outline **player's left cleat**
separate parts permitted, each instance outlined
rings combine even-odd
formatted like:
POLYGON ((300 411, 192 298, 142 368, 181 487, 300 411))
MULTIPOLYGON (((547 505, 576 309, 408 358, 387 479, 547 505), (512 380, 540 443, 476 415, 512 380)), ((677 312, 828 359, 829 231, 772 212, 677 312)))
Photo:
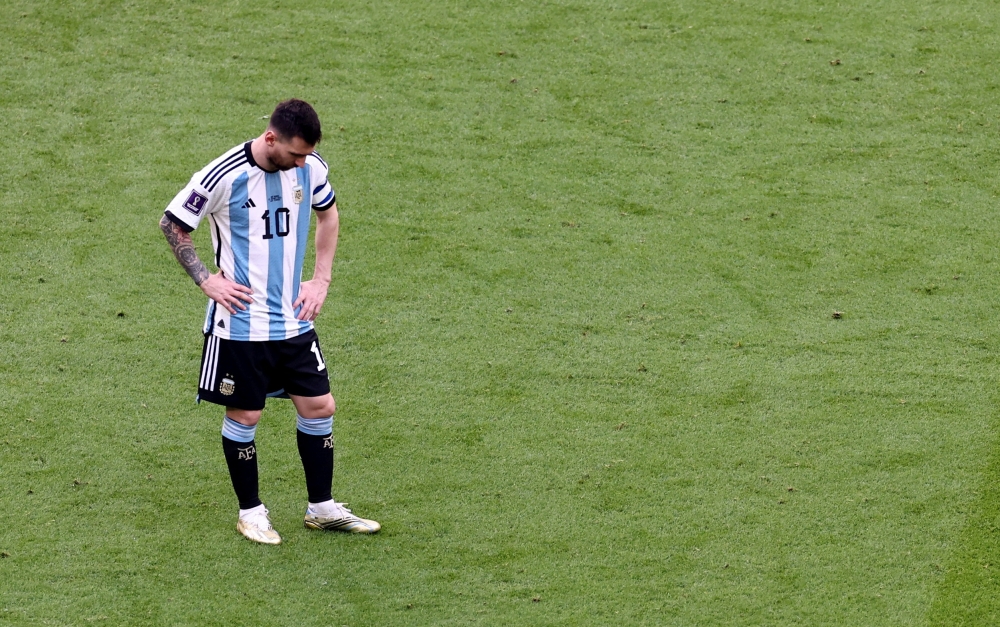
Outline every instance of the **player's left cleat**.
POLYGON ((304 521, 304 527, 312 529, 346 532, 350 533, 373 534, 381 530, 381 525, 376 521, 361 518, 355 515, 346 507, 347 503, 336 503, 331 501, 323 504, 320 508, 315 509, 310 505, 307 509, 304 521))

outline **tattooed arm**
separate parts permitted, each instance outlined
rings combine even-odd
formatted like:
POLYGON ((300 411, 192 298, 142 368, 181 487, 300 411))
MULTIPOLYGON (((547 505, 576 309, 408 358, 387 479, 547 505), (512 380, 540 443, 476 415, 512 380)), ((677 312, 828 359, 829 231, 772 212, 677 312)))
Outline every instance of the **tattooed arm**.
POLYGON ((210 275, 207 268, 197 255, 190 234, 186 232, 164 215, 160 222, 160 227, 164 234, 179 263, 194 281, 196 285, 201 285, 210 275))
POLYGON ((191 236, 172 221, 165 214, 160 222, 160 226, 178 262, 207 296, 224 307, 232 314, 236 314, 236 309, 246 310, 245 302, 253 302, 252 291, 249 287, 230 281, 221 273, 211 274, 196 253, 191 236))

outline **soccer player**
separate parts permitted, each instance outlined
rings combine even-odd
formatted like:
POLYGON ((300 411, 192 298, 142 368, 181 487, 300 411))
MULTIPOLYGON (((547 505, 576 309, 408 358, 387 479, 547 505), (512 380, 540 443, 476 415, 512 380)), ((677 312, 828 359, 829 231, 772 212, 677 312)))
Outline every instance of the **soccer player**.
POLYGON ((304 522, 307 528, 376 534, 380 524, 357 516, 332 498, 334 398, 331 394, 327 368, 313 324, 327 297, 340 223, 334 191, 328 180, 328 164, 313 150, 321 139, 321 125, 315 110, 303 100, 290 99, 277 105, 263 134, 226 152, 199 171, 168 205, 159 224, 179 263, 209 298, 203 331, 205 336, 197 398, 226 407, 222 428, 222 447, 240 509, 236 530, 252 541, 268 544, 281 543, 258 493, 258 474, 255 432, 268 396, 290 398, 297 412, 297 443, 305 474, 308 498, 304 522), (190 234, 206 216, 211 230, 214 262, 219 271, 211 274, 195 252, 190 234), (316 212, 315 265, 311 280, 300 280, 312 213, 316 212))

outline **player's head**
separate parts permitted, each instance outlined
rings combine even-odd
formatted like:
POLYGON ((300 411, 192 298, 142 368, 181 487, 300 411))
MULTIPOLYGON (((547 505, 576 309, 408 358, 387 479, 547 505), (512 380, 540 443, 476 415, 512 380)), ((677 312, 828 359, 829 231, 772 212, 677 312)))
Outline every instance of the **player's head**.
POLYGON ((281 139, 288 141, 296 137, 302 138, 309 146, 316 146, 322 139, 321 125, 318 115, 311 105, 304 101, 297 99, 289 99, 278 104, 270 118, 269 128, 275 131, 281 139))
POLYGON ((321 127, 318 115, 311 105, 304 101, 296 99, 289 99, 278 104, 270 118, 268 129, 265 133, 265 142, 270 162, 281 170, 288 170, 304 164, 305 157, 312 152, 322 137, 321 127))

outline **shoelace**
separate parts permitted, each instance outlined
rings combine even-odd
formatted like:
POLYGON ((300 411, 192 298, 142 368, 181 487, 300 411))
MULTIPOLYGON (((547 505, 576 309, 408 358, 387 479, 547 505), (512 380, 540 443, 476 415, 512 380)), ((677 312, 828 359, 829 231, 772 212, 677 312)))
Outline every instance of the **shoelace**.
POLYGON ((255 512, 247 516, 245 519, 246 520, 255 526, 264 530, 271 530, 272 528, 268 515, 268 511, 266 509, 259 512, 255 512))
POLYGON ((347 503, 336 503, 335 501, 331 513, 321 513, 315 510, 311 510, 314 515, 321 516, 325 518, 337 519, 340 518, 355 518, 351 510, 347 508, 347 503))

